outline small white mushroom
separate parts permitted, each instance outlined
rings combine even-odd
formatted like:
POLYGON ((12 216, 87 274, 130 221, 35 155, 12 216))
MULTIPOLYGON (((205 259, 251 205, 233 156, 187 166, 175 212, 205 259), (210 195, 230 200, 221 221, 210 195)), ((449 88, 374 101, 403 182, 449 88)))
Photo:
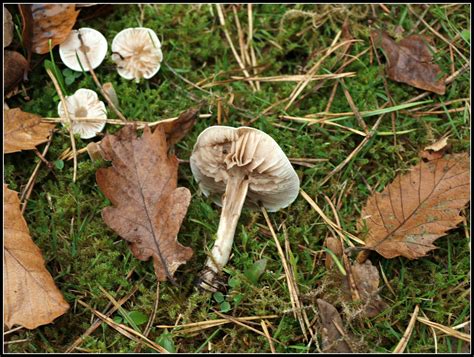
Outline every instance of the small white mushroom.
POLYGON ((272 212, 288 206, 295 200, 299 192, 299 179, 285 154, 276 142, 267 134, 259 130, 248 127, 235 128, 224 126, 214 126, 206 129, 199 136, 193 150, 190 160, 191 169, 194 177, 203 193, 211 199, 222 208, 216 241, 200 275, 199 287, 209 291, 216 291, 218 276, 229 259, 237 224, 244 202, 248 207, 256 209, 261 205, 272 212))
POLYGON ((135 79, 137 83, 142 78, 148 79, 152 77, 159 71, 161 62, 163 58, 161 48, 161 44, 155 32, 148 28, 137 27, 139 28, 130 28, 123 30, 116 35, 112 43, 112 59, 117 65, 117 70, 119 75, 128 80, 135 79))
POLYGON ((108 46, 107 41, 103 35, 97 30, 90 28, 81 28, 77 30, 72 30, 67 38, 59 47, 60 58, 67 67, 75 71, 82 72, 81 65, 85 71, 90 71, 84 53, 86 53, 91 65, 92 69, 97 68, 103 61, 106 55, 108 46), (79 37, 79 35, 82 39, 82 44, 79 37))
MULTIPOLYGON (((99 100, 97 93, 89 89, 80 88, 74 94, 65 98, 69 116, 72 122, 72 130, 74 134, 79 134, 82 139, 88 139, 92 138, 105 127, 107 116, 105 105, 102 101, 99 100), (95 119, 73 120, 76 118, 93 118, 95 119)), ((61 118, 66 118, 62 101, 58 105, 58 113, 61 118)))

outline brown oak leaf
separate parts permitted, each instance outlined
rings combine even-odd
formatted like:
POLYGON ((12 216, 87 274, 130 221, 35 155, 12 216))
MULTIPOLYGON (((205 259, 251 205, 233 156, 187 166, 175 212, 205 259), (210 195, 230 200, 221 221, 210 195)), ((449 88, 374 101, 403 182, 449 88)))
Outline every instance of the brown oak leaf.
POLYGON ((183 187, 177 188, 178 159, 173 155, 168 155, 168 147, 163 127, 156 128, 153 133, 146 126, 141 137, 136 137, 136 131, 131 125, 119 130, 118 135, 108 135, 101 141, 101 149, 106 160, 112 161, 112 167, 99 169, 96 174, 96 180, 102 192, 112 202, 112 207, 105 208, 102 213, 105 223, 119 235, 130 243, 130 248, 135 257, 145 261, 153 257, 155 273, 159 281, 169 280, 174 282, 173 275, 178 267, 191 258, 193 251, 177 242, 177 235, 191 199, 190 191, 183 187))
POLYGON ((30 113, 24 112, 18 108, 4 110, 4 154, 16 152, 23 150, 30 150, 35 149, 36 145, 40 144, 47 141, 55 125, 54 123, 43 123, 40 116, 30 113))
POLYGON ((399 256, 414 259, 424 256, 431 250, 437 248, 432 243, 451 229, 456 227, 462 220, 460 210, 468 203, 470 196, 470 163, 467 153, 460 153, 427 162, 421 161, 406 174, 397 176, 381 193, 376 193, 370 197, 362 211, 362 218, 358 224, 361 231, 365 221, 368 230, 365 249, 374 250, 386 258, 393 258, 399 256))
POLYGON ((31 51, 38 54, 44 54, 50 51, 49 40, 51 40, 51 48, 65 41, 72 29, 79 13, 75 8, 75 4, 24 4, 19 6, 23 22, 23 31, 22 33, 24 44, 30 55, 31 51))
POLYGON ((380 31, 372 31, 371 36, 375 45, 382 48, 387 58, 388 63, 387 68, 388 77, 395 81, 405 83, 417 88, 433 92, 441 95, 445 94, 445 80, 442 75, 442 71, 438 65, 433 63, 433 56, 427 44, 427 39, 419 35, 413 35, 409 36, 397 43, 384 32, 380 31))
POLYGON ((10 328, 15 325, 20 325, 31 330, 41 325, 51 323, 55 319, 65 313, 69 307, 48 271, 45 267, 45 263, 40 250, 31 239, 27 224, 20 211, 20 203, 17 192, 10 190, 4 183, 4 250, 3 273, 4 323, 10 328))
POLYGON ((444 156, 446 151, 448 148, 448 140, 449 136, 447 136, 440 139, 434 143, 430 145, 425 147, 420 153, 420 157, 425 161, 429 161, 433 160, 438 159, 444 156))

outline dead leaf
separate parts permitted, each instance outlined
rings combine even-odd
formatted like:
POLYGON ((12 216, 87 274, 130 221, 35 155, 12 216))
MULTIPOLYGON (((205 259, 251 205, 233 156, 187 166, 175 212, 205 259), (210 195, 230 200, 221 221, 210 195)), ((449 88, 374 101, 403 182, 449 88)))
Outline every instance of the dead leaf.
POLYGON ((18 52, 14 51, 4 50, 4 71, 3 69, 4 77, 4 93, 7 94, 14 90, 21 82, 23 79, 25 74, 28 69, 28 63, 24 56, 18 52))
MULTIPOLYGON (((156 125, 155 130, 159 127, 163 128, 165 134, 168 147, 171 147, 178 142, 191 130, 195 123, 198 116, 199 110, 198 108, 191 108, 180 114, 178 118, 164 120, 156 125)), ((104 158, 104 153, 102 152, 101 145, 102 141, 94 143, 87 144, 87 151, 92 161, 104 158)))
POLYGON ((4 7, 3 8, 3 17, 4 25, 3 30, 4 28, 3 35, 3 44, 4 48, 10 45, 13 39, 13 26, 12 16, 8 9, 4 7))
POLYGON ((327 353, 333 352, 334 353, 350 353, 352 351, 349 345, 345 340, 346 334, 343 329, 343 325, 342 320, 337 310, 334 306, 322 299, 317 299, 318 306, 322 324, 321 334, 322 336, 322 352, 327 353))
MULTIPOLYGON (((329 249, 338 257, 342 257, 343 251, 343 247, 341 242, 339 239, 330 236, 326 238, 324 245, 329 249)), ((325 263, 326 269, 330 269, 333 267, 334 263, 332 258, 327 252, 325 255, 325 263)))
POLYGON ((69 306, 56 286, 53 279, 47 269, 39 248, 35 245, 30 236, 28 226, 20 211, 20 203, 17 192, 10 190, 4 183, 4 255, 3 270, 4 323, 10 328, 15 325, 20 325, 29 329, 33 329, 41 325, 48 324, 68 310, 69 306))
POLYGON ((361 264, 355 261, 351 266, 351 271, 353 275, 355 285, 358 291, 360 298, 363 303, 363 308, 362 315, 371 318, 377 315, 387 307, 387 305, 378 294, 380 281, 379 273, 376 267, 373 266, 369 259, 361 264))
POLYGON ((23 150, 30 150, 35 149, 36 146, 47 141, 55 125, 54 123, 42 123, 40 116, 30 113, 24 112, 18 108, 4 110, 4 154, 16 152, 23 150))
POLYGON ((445 95, 445 80, 440 67, 436 64, 432 63, 433 57, 430 49, 427 44, 428 40, 424 37, 419 35, 413 35, 409 36, 397 43, 388 36, 385 32, 379 31, 373 31, 371 34, 375 46, 382 47, 388 62, 387 67, 388 77, 392 80, 408 84, 414 87, 433 92, 441 95, 445 95))
POLYGON ((51 48, 65 41, 72 29, 80 12, 75 10, 75 4, 52 4, 44 3, 29 5, 25 4, 19 6, 23 22, 23 38, 24 44, 27 50, 39 54, 43 54, 48 53, 50 49, 49 42, 51 38, 51 48))
POLYGON ((367 224, 368 233, 365 240, 366 244, 364 248, 376 251, 386 258, 393 258, 399 256, 414 259, 425 256, 430 250, 437 248, 432 243, 451 229, 456 227, 463 219, 460 215, 460 211, 470 199, 470 167, 468 153, 459 153, 425 163, 421 161, 406 174, 400 175, 380 193, 376 193, 370 197, 362 211, 362 218, 359 222, 359 230, 362 230, 363 222, 367 224))
POLYGON ((437 159, 439 159, 444 156, 446 151, 448 148, 448 140, 449 136, 447 136, 438 140, 438 141, 431 145, 425 147, 420 153, 420 157, 425 161, 429 161, 437 159))
POLYGON ((117 135, 107 135, 100 143, 105 159, 112 161, 112 167, 99 169, 96 174, 97 183, 104 194, 112 203, 112 207, 105 208, 102 213, 105 223, 119 235, 129 242, 132 253, 140 260, 147 260, 153 256, 155 273, 159 281, 169 280, 173 282, 173 275, 177 268, 191 258, 193 252, 191 248, 185 247, 177 242, 177 235, 191 198, 190 190, 183 187, 177 188, 178 159, 173 155, 168 157, 168 148, 163 127, 158 127, 152 134, 149 128, 145 127, 142 137, 138 138, 134 127, 128 126, 120 130, 117 135))

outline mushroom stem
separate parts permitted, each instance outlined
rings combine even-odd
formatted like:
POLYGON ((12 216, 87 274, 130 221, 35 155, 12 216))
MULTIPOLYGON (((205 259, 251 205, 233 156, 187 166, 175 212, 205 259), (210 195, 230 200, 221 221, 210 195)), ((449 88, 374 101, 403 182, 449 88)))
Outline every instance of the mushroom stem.
POLYGON ((236 228, 247 193, 249 184, 248 177, 242 173, 230 177, 227 182, 226 189, 223 200, 223 205, 218 228, 216 240, 212 249, 211 253, 206 262, 205 267, 200 274, 198 286, 203 289, 209 291, 217 292, 218 278, 218 274, 228 262, 234 238, 236 228))

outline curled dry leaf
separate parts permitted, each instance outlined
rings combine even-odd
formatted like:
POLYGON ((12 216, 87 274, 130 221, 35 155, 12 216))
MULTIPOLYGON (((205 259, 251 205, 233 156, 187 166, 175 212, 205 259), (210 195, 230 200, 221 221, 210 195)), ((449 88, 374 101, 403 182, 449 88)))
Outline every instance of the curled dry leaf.
POLYGON ((28 69, 28 63, 24 56, 18 52, 14 51, 4 50, 4 67, 3 71, 4 75, 4 93, 7 94, 14 90, 21 82, 23 79, 25 74, 28 69))
POLYGON ((30 150, 35 149, 36 145, 40 144, 47 141, 55 125, 54 123, 41 123, 41 116, 25 112, 18 108, 4 110, 4 154, 16 152, 23 150, 30 150))
POLYGON ((322 339, 322 352, 327 353, 351 353, 352 351, 349 345, 346 341, 347 335, 344 330, 342 320, 337 310, 334 306, 322 299, 317 299, 318 308, 321 319, 322 327, 321 331, 322 339))
POLYGON ((39 248, 35 245, 30 236, 28 226, 20 211, 20 203, 17 192, 10 190, 4 183, 4 251, 3 272, 4 323, 10 328, 15 325, 20 325, 31 330, 41 325, 50 323, 68 310, 69 306, 56 286, 53 279, 47 269, 39 248))
POLYGON ((468 153, 461 153, 448 156, 425 163, 421 161, 406 174, 397 176, 381 193, 376 193, 370 197, 362 211, 362 218, 359 222, 359 229, 362 230, 364 221, 368 228, 365 249, 374 250, 386 258, 393 258, 399 256, 414 259, 425 256, 430 250, 437 248, 432 243, 451 229, 456 227, 463 220, 459 211, 468 203, 470 196, 470 167, 468 153))
POLYGON ((440 139, 436 142, 431 145, 427 146, 420 152, 420 156, 423 160, 428 161, 439 159, 444 156, 446 149, 447 151, 448 145, 448 140, 449 136, 447 136, 440 139))
POLYGON ((419 35, 413 35, 409 36, 397 43, 388 36, 385 32, 379 31, 374 31, 370 34, 376 47, 382 47, 387 59, 388 63, 387 67, 388 77, 395 81, 405 83, 417 88, 433 92, 442 95, 445 93, 445 82, 442 71, 438 65, 432 63, 433 59, 432 53, 427 44, 428 39, 419 35))
POLYGON ((25 46, 29 52, 33 52, 39 54, 44 54, 49 52, 49 40, 51 40, 51 48, 61 43, 67 38, 75 23, 79 12, 75 8, 75 4, 47 4, 35 4, 31 5, 25 4, 19 5, 20 10, 23 22, 23 31, 22 35, 25 46))
POLYGON ((130 243, 130 248, 135 257, 141 260, 147 260, 153 256, 155 273, 159 281, 169 280, 173 282, 173 275, 177 268, 191 258, 193 251, 177 242, 177 235, 191 198, 189 190, 183 187, 177 188, 178 159, 173 155, 168 156, 168 147, 163 127, 158 127, 152 134, 149 128, 145 127, 142 137, 138 138, 135 129, 131 126, 126 126, 116 135, 106 135, 100 146, 105 159, 112 161, 112 167, 99 169, 96 174, 96 179, 100 189, 113 205, 104 209, 102 215, 105 223, 119 235, 130 243))
POLYGON ((7 8, 3 7, 3 19, 4 25, 3 30, 4 28, 3 35, 3 44, 4 48, 10 45, 12 41, 13 37, 13 26, 12 16, 10 12, 9 12, 7 8))

